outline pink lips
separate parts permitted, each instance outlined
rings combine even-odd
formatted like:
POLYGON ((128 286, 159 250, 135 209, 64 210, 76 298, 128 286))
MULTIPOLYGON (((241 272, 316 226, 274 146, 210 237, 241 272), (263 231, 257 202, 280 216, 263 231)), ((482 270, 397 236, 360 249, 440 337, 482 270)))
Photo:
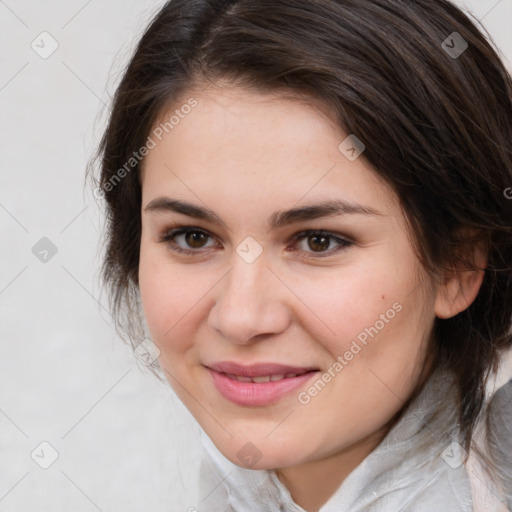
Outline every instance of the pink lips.
POLYGON ((226 361, 207 365, 215 386, 222 396, 233 403, 244 406, 259 406, 268 405, 276 402, 285 395, 296 389, 308 380, 317 372, 317 368, 291 366, 272 363, 261 363, 250 365, 241 365, 237 363, 226 361))

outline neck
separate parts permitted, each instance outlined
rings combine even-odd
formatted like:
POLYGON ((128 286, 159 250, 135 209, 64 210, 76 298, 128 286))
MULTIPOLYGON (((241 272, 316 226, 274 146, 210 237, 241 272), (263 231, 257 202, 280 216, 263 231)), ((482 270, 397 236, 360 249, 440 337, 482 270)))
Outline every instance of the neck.
POLYGON ((388 425, 382 430, 377 432, 353 445, 349 448, 324 459, 313 461, 297 466, 275 470, 276 474, 281 482, 289 491, 295 503, 308 512, 318 512, 320 508, 336 491, 345 479, 383 439, 392 426, 388 425))

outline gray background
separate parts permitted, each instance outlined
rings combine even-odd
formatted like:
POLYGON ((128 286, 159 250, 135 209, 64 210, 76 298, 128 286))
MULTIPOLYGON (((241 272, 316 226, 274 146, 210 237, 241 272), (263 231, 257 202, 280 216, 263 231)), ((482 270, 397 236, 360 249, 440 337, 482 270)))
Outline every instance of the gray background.
MULTIPOLYGON (((98 280, 102 212, 89 187, 84 187, 84 171, 105 123, 108 100, 137 38, 162 1, 143 0, 54 0, 50 2, 0 0, 0 253, 0 512, 35 511, 185 511, 192 506, 202 509, 195 497, 199 429, 165 382, 160 385, 115 334, 98 280), (50 40, 38 36, 46 30, 59 45, 56 51, 45 60, 30 46, 35 39, 39 53, 50 49, 50 40), (39 466, 51 462, 51 450, 40 442, 48 442, 60 455, 47 470, 39 466), (48 237, 57 250, 55 256, 40 239, 48 237), (39 242, 40 258, 49 250, 44 263, 31 250, 39 242)), ((477 0, 464 2, 485 25, 505 55, 508 65, 512 60, 512 0, 477 0)))

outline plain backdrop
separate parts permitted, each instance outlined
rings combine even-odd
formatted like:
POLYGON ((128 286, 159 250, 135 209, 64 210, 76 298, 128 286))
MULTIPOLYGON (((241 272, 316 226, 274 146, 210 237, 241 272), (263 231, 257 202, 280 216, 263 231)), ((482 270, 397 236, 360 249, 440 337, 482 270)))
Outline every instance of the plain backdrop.
MULTIPOLYGON (((195 481, 199 460, 199 428, 166 383, 159 383, 115 334, 104 297, 99 294, 98 273, 101 251, 99 245, 103 222, 101 209, 84 180, 86 164, 95 148, 105 122, 106 106, 136 41, 152 15, 164 2, 153 0, 53 0, 48 2, 0 0, 0 396, 0 512, 40 511, 179 512, 193 506, 201 510, 195 481)), ((476 0, 463 2, 492 34, 509 65, 512 60, 512 0, 476 0)))

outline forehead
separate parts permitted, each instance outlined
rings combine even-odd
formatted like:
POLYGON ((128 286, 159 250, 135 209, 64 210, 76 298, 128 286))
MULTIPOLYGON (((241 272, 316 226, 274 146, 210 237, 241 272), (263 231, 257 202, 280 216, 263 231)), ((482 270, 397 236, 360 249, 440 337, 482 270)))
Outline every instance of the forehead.
POLYGON ((224 86, 189 92, 162 113, 152 130, 155 146, 144 159, 142 179, 143 194, 147 198, 165 190, 201 194, 230 202, 234 199, 253 203, 255 198, 295 203, 304 198, 310 200, 322 193, 322 199, 333 199, 341 194, 346 201, 372 200, 397 202, 390 189, 362 157, 350 162, 338 147, 348 137, 317 100, 304 101, 296 97, 258 93, 244 88, 224 86), (182 108, 188 104, 194 104, 193 108, 182 108))

